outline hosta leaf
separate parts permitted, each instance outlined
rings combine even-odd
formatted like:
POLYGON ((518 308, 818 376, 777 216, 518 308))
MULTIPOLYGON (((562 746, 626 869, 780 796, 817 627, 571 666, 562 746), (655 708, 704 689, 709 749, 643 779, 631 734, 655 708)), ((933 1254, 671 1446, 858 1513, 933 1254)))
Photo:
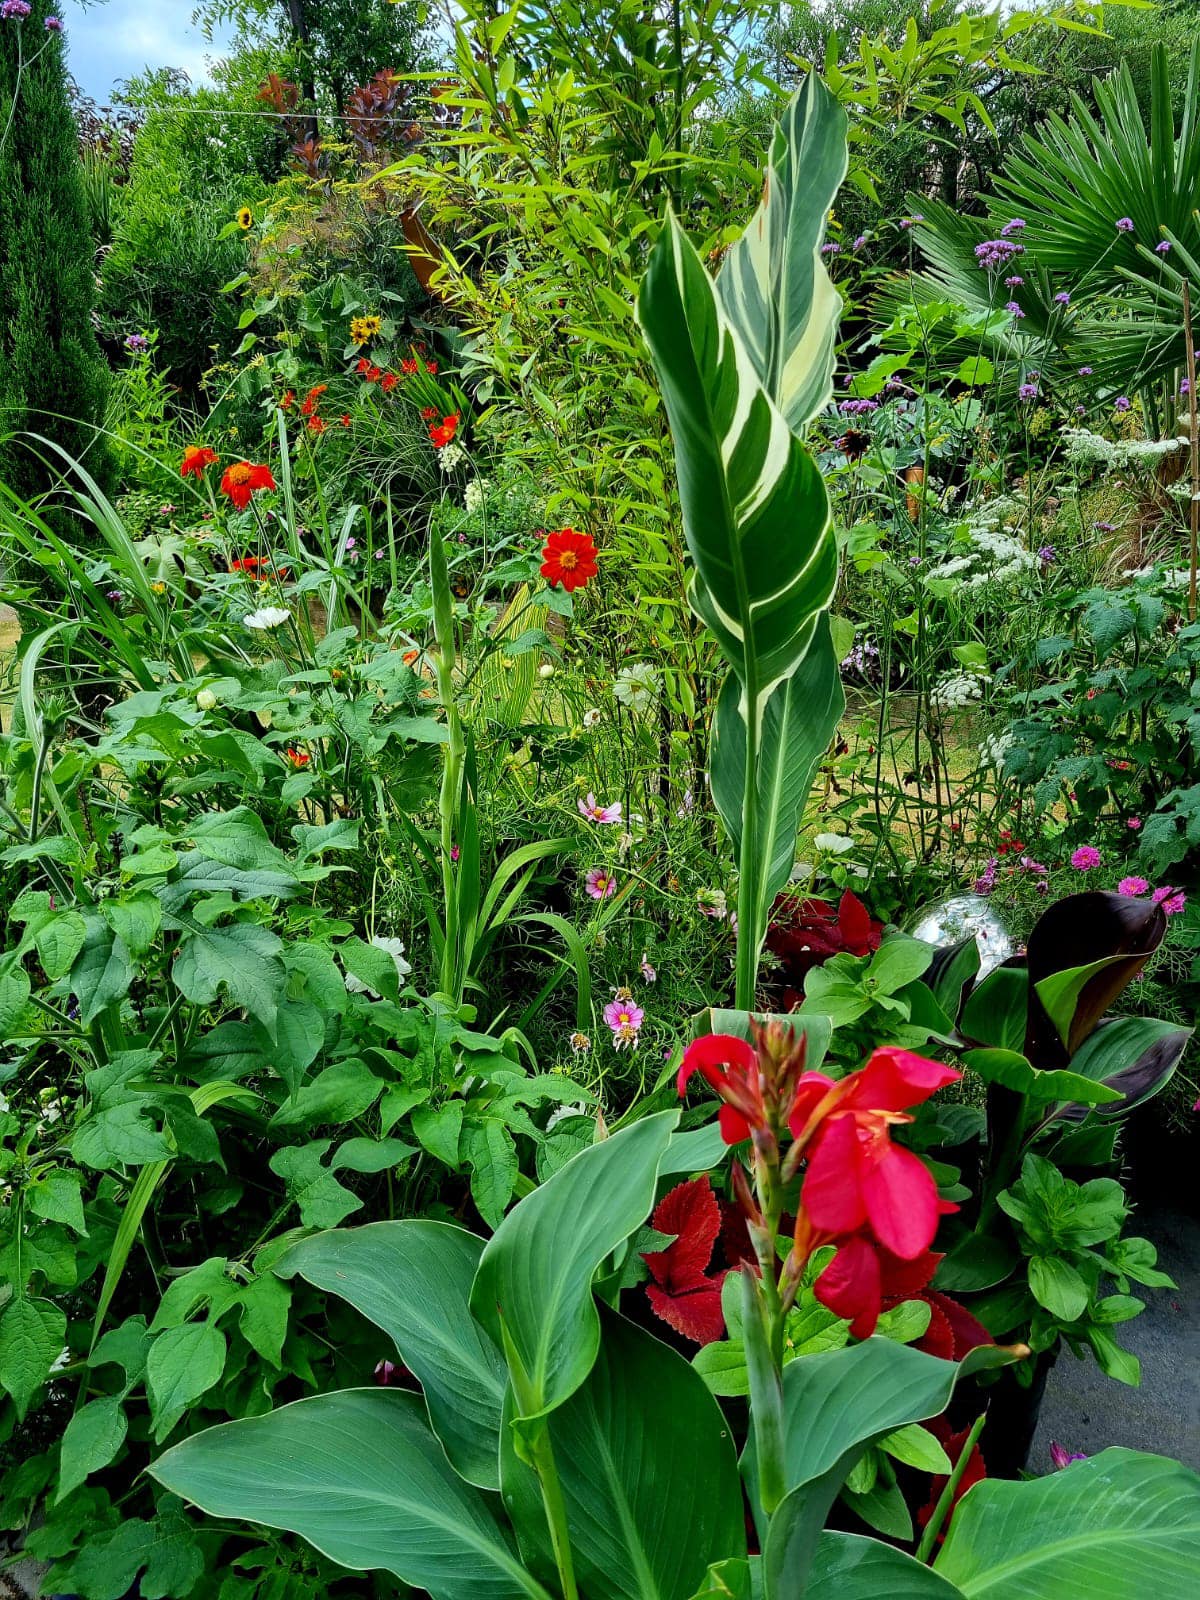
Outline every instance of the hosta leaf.
POLYGON ((348 1390, 295 1402, 266 1416, 227 1423, 189 1438, 159 1457, 150 1470, 160 1482, 213 1516, 254 1522, 295 1532, 330 1558, 353 1571, 384 1569, 438 1600, 549 1600, 545 1590, 523 1569, 496 1519, 491 1500, 457 1476, 427 1424, 420 1396, 391 1389, 348 1390))
POLYGON ((934 1570, 955 1584, 967 1600, 1061 1600, 1070 1595, 1091 1600, 1182 1600, 1193 1593, 1200 1564, 1200 1475, 1177 1462, 1125 1449, 1109 1449, 1060 1471, 1022 1483, 989 1479, 972 1487, 955 1512, 934 1570))
POLYGON ((481 1488, 499 1489, 499 1432, 506 1371, 500 1351, 471 1318, 467 1301, 485 1241, 466 1231, 443 1223, 421 1219, 379 1223, 322 1233, 291 1247, 274 1268, 282 1277, 298 1274, 317 1287, 341 1296, 391 1337, 401 1360, 421 1383, 433 1428, 457 1472, 481 1488))

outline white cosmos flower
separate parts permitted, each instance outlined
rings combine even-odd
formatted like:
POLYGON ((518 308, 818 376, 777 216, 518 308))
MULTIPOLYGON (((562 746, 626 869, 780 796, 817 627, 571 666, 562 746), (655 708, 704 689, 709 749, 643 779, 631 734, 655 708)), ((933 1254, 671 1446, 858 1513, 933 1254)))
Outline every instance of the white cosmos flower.
POLYGON ((842 854, 854 848, 854 841, 848 836, 835 833, 822 833, 815 836, 813 840, 814 846, 818 849, 833 854, 842 854))
POLYGON ((643 712, 651 706, 661 691, 661 675, 647 663, 639 663, 619 671, 614 681, 613 693, 618 702, 626 706, 631 712, 643 712))
POLYGON ((259 609, 243 617, 243 622, 246 627, 255 631, 268 631, 282 626, 289 621, 290 613, 283 608, 267 606, 259 609))

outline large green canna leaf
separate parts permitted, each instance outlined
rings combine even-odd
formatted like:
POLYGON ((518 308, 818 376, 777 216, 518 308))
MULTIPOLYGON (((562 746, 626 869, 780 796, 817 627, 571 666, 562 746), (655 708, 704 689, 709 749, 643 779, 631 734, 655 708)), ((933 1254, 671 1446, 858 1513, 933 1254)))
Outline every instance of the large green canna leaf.
POLYGON ((341 1296, 392 1338, 401 1359, 422 1385, 432 1426, 455 1470, 471 1484, 494 1490, 499 1488, 499 1435, 507 1371, 498 1348, 469 1315, 469 1294, 485 1241, 465 1230, 431 1220, 415 1219, 324 1231, 293 1245, 273 1268, 282 1277, 300 1275, 315 1286, 341 1296))
POLYGON ((811 75, 789 105, 772 142, 760 208, 715 283, 672 214, 655 246, 638 297, 637 314, 655 367, 674 441, 684 534, 692 564, 687 595, 693 610, 713 633, 737 681, 722 690, 714 735, 714 798, 740 854, 738 1005, 750 1006, 771 885, 790 869, 799 811, 840 707, 831 639, 817 628, 833 596, 837 557, 826 485, 797 432, 829 398, 839 303, 819 255, 827 210, 846 167, 845 115, 819 80, 811 75), (812 653, 818 657, 798 693, 783 688, 812 653))
POLYGON ((492 1500, 457 1477, 428 1425, 420 1396, 389 1389, 349 1390, 299 1401, 261 1417, 238 1420, 203 1431, 164 1453, 150 1469, 159 1482, 213 1516, 248 1521, 296 1533, 333 1560, 354 1571, 382 1569, 441 1600, 549 1600, 547 1593, 523 1568, 495 1517, 492 1500))
POLYGON ((676 1110, 647 1117, 579 1153, 510 1211, 484 1249, 471 1293, 471 1311, 506 1353, 518 1405, 516 1421, 525 1425, 551 1413, 581 1387, 596 1359, 601 1335, 591 1282, 602 1263, 645 1219, 654 1203, 657 1174, 679 1117, 676 1110))
POLYGON ((904 1552, 875 1539, 841 1533, 825 1532, 818 1542, 807 1586, 803 1592, 804 1600, 962 1600, 961 1591, 945 1578, 904 1552))
POLYGON ((1110 1449, 1057 1473, 1026 1482, 984 1481, 970 1490, 956 1510, 934 1570, 955 1584, 967 1600, 1146 1600, 1189 1600, 1196 1594, 1200 1560, 1200 1475, 1173 1460, 1123 1449, 1110 1449))
MULTIPOLYGON (((831 641, 827 613, 820 614, 811 646, 796 670, 775 688, 765 708, 758 764, 756 840, 763 871, 757 882, 756 926, 765 926, 773 900, 788 880, 794 859, 797 829, 819 763, 835 734, 846 704, 839 669, 831 641)), ((710 755, 710 779, 715 802, 729 829, 736 849, 741 845, 747 730, 738 706, 739 692, 736 678, 729 677, 721 690, 714 717, 710 755)))
MULTIPOLYGON (((584 1384, 548 1420, 548 1437, 560 1479, 579 1589, 590 1600, 689 1600, 710 1564, 746 1554, 745 1532, 736 1456, 730 1430, 715 1400, 690 1364, 658 1339, 605 1308, 601 1351, 584 1384)), ((502 1455, 503 1494, 508 1509, 539 1570, 554 1571, 536 1476, 507 1442, 502 1455)))
MULTIPOLYGON (((766 1600, 792 1600, 803 1591, 826 1515, 851 1468, 868 1445, 894 1429, 938 1415, 949 1402, 958 1378, 1013 1361, 1014 1352, 995 1346, 976 1347, 959 1363, 948 1362, 878 1336, 855 1346, 791 1362, 784 1368, 783 1383, 786 1496, 772 1516, 763 1551, 766 1600)), ((750 1461, 742 1461, 746 1482, 755 1481, 750 1461)))
POLYGON ((799 433, 830 400, 841 301, 819 255, 827 215, 848 168, 846 113, 818 76, 810 74, 788 105, 775 130, 765 172, 762 202, 749 225, 729 250, 716 284, 721 304, 749 354, 760 380, 793 433, 799 433))

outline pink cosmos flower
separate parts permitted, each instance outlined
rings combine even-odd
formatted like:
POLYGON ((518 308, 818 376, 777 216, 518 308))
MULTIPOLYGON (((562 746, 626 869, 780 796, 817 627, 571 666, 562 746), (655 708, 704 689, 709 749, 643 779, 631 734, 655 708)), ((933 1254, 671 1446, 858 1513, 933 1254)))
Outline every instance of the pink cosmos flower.
POLYGON ((1132 817, 1127 820, 1127 828, 1133 831, 1141 830, 1142 823, 1141 819, 1137 817, 1132 817))
POLYGON ((1070 859, 1070 866, 1079 871, 1088 871, 1100 865, 1101 855, 1096 847, 1089 845, 1077 847, 1070 859))
POLYGON ((585 879, 585 888, 588 895, 595 900, 600 901, 607 899, 615 893, 616 885, 615 879, 611 873, 601 868, 591 868, 587 873, 585 879))
POLYGON ((1119 881, 1117 893, 1126 897, 1138 897, 1148 892, 1150 886, 1144 878, 1137 876, 1128 876, 1119 881))
POLYGON ((580 815, 589 820, 604 824, 619 823, 622 818, 622 804, 617 802, 607 806, 598 803, 594 794, 589 792, 585 799, 579 797, 577 805, 580 815))
POLYGON ((612 1031, 614 1047, 618 1049, 636 1047, 640 1029, 644 1020, 644 1009, 631 1000, 614 999, 604 1009, 604 1020, 612 1031))

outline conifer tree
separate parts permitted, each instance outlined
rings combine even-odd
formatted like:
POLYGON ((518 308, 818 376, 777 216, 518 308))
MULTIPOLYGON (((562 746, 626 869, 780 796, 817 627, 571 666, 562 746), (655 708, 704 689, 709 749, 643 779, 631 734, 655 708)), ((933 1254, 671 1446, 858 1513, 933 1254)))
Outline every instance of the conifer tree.
POLYGON ((75 125, 68 99, 61 22, 50 0, 0 0, 0 480, 28 500, 47 489, 60 471, 42 464, 26 439, 3 437, 28 430, 52 439, 102 479, 107 452, 96 430, 103 420, 108 375, 92 322, 94 291, 93 248, 75 125))

